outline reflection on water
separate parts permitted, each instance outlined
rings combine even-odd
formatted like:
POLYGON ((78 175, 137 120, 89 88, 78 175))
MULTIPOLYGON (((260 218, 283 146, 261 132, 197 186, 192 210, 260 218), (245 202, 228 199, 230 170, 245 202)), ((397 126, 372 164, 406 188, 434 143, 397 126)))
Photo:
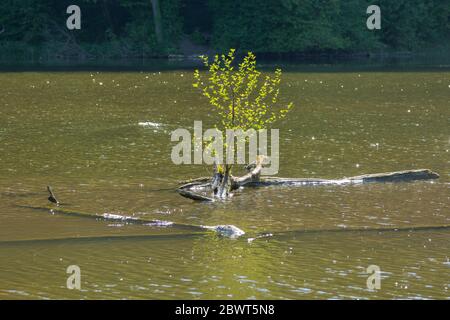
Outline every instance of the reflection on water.
POLYGON ((230 202, 207 204, 195 203, 181 197, 174 191, 179 180, 210 174, 204 166, 174 166, 170 160, 170 131, 179 127, 191 129, 194 120, 203 120, 205 128, 215 121, 212 112, 191 87, 191 72, 185 70, 139 72, 1 73, 0 117, 0 298, 357 298, 448 298, 450 271, 449 255, 450 233, 447 229, 420 228, 450 225, 450 129, 450 78, 448 72, 378 72, 312 73, 293 71, 285 73, 283 86, 284 98, 297 106, 289 118, 280 124, 280 176, 341 178, 360 174, 408 169, 429 168, 441 174, 440 180, 404 183, 253 189, 239 190, 230 202), (46 206, 46 189, 50 185, 68 210, 101 214, 119 214, 194 225, 233 224, 246 231, 246 236, 236 240, 225 239, 209 233, 200 233, 169 226, 148 226, 102 221, 52 214, 48 211, 25 208, 46 206), (80 265, 82 272, 82 292, 66 290, 66 267, 72 264, 80 265), (372 264, 380 266, 382 273, 382 290, 367 290, 365 269, 372 264), (250 241, 246 240, 266 232, 274 235, 250 241))

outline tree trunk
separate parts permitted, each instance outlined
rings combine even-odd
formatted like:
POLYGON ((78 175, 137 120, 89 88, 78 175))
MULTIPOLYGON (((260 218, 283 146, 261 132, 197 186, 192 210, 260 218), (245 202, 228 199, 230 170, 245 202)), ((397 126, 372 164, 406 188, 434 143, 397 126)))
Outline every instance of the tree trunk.
POLYGON ((162 18, 160 8, 159 0, 151 0, 153 15, 154 24, 155 28, 155 32, 158 44, 160 44, 163 42, 162 23, 162 18))
POLYGON ((257 156, 256 162, 253 169, 247 174, 241 177, 232 177, 231 189, 233 190, 237 189, 242 186, 246 185, 250 183, 259 182, 260 180, 261 171, 266 157, 262 155, 258 155, 260 156, 257 156))
POLYGON ((107 1, 105 0, 102 3, 102 7, 103 13, 109 25, 111 31, 113 35, 115 35, 115 31, 114 24, 112 20, 111 15, 109 10, 107 1))
POLYGON ((258 156, 253 169, 247 174, 241 177, 233 177, 231 174, 232 165, 225 165, 225 169, 223 173, 218 171, 218 166, 214 164, 214 173, 212 178, 198 178, 187 181, 177 189, 178 193, 184 197, 194 200, 201 201, 214 201, 215 198, 224 199, 228 197, 230 192, 250 183, 258 182, 260 179, 260 174, 262 169, 265 156, 258 156), (196 193, 196 190, 204 191, 207 189, 213 191, 214 198, 213 198, 196 193))
POLYGON ((230 191, 236 190, 241 187, 284 186, 302 186, 325 185, 341 185, 367 183, 404 182, 422 180, 430 180, 439 178, 438 174, 428 169, 408 170, 403 171, 389 172, 356 176, 340 179, 298 178, 260 177, 264 160, 264 156, 258 156, 256 163, 251 166, 251 171, 245 175, 240 177, 233 177, 228 169, 228 175, 216 172, 212 178, 200 178, 192 180, 178 188, 178 192, 184 197, 200 201, 214 201, 214 199, 206 196, 199 195, 196 191, 214 190, 214 197, 217 198, 224 198, 228 196, 230 191))

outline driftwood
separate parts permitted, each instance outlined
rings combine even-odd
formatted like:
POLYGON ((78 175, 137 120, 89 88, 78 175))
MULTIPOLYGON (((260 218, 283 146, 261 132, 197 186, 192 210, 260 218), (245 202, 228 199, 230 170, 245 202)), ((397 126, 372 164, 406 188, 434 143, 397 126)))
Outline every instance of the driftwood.
MULTIPOLYGON (((258 158, 256 164, 250 167, 251 171, 247 174, 241 177, 231 177, 231 191, 243 187, 284 186, 336 185, 366 183, 379 182, 399 182, 421 180, 428 180, 440 178, 438 174, 428 169, 409 170, 383 173, 369 174, 350 177, 336 180, 315 178, 284 178, 278 177, 260 176, 264 158, 258 158)), ((197 191, 204 191, 211 190, 213 184, 211 178, 199 178, 181 186, 177 190, 181 195, 192 200, 203 201, 214 201, 214 198, 198 194, 197 191)))

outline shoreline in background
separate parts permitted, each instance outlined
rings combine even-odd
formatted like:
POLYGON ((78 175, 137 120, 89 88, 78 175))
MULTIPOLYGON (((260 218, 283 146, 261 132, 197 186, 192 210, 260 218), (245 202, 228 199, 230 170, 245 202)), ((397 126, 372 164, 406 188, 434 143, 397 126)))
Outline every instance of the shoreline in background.
MULTIPOLYGON (((275 66, 282 65, 286 72, 293 71, 341 72, 350 71, 417 71, 450 70, 450 53, 427 52, 356 53, 342 54, 298 54, 290 56, 259 54, 259 65, 263 70, 266 68, 271 69, 275 66)), ((201 61, 194 55, 190 56, 176 55, 170 55, 163 57, 84 59, 65 58, 34 60, 6 59, 0 59, 0 72, 43 71, 137 71, 190 70, 198 68, 202 69, 201 61)))

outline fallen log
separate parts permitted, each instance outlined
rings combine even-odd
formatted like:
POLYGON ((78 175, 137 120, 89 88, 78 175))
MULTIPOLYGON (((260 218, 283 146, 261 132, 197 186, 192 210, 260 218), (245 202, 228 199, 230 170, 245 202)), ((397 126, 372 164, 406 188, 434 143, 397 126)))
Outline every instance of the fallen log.
POLYGON ((182 196, 193 200, 200 201, 213 202, 214 200, 215 199, 205 196, 201 195, 192 191, 180 188, 176 191, 182 196))
POLYGON ((334 184, 338 185, 347 184, 370 183, 377 182, 403 182, 419 180, 430 180, 439 178, 438 174, 428 169, 419 169, 417 170, 408 170, 392 172, 369 174, 356 176, 340 179, 330 179, 308 178, 291 178, 269 177, 263 177, 258 181, 248 184, 248 186, 270 186, 274 185, 283 186, 293 186, 316 185, 323 185, 334 184))
POLYGON ((373 174, 362 175, 353 177, 348 179, 355 180, 361 180, 364 182, 391 182, 404 181, 423 180, 438 179, 440 175, 428 169, 419 169, 417 170, 409 170, 392 172, 373 174))
MULTIPOLYGON (((362 175, 339 179, 303 178, 286 178, 278 177, 260 176, 263 159, 260 159, 249 173, 241 177, 232 177, 231 191, 243 187, 285 186, 339 185, 348 184, 370 183, 377 182, 381 183, 386 182, 403 182, 421 180, 430 180, 439 178, 438 174, 428 169, 409 170, 390 172, 362 175)), ((185 184, 176 190, 183 196, 190 199, 198 201, 214 201, 214 199, 207 196, 200 195, 195 191, 205 191, 211 188, 211 180, 207 183, 205 177, 195 182, 185 184)))

